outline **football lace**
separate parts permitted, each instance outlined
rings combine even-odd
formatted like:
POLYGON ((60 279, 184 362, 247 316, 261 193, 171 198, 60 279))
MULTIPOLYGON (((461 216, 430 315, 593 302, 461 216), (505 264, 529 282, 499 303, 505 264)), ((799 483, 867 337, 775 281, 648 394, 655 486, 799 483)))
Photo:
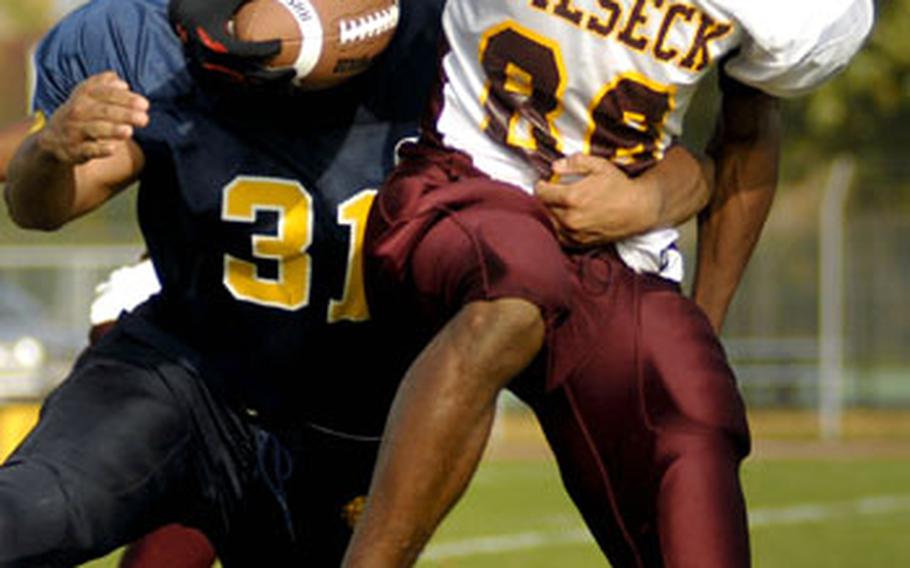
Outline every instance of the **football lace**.
POLYGON ((360 41, 374 37, 395 29, 399 18, 399 8, 397 2, 386 8, 363 16, 348 20, 342 20, 339 24, 340 40, 342 44, 360 41))

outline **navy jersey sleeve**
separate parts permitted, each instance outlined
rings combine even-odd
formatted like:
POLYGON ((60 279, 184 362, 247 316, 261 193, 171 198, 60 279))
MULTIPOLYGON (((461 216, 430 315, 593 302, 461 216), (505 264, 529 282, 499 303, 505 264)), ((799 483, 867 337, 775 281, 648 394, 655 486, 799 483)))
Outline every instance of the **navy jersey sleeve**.
POLYGON ((71 91, 80 83, 91 76, 109 70, 114 71, 129 84, 133 90, 149 97, 170 95, 186 86, 188 79, 181 47, 168 22, 166 12, 167 0, 94 0, 69 14, 47 33, 36 48, 34 56, 35 83, 32 99, 32 110, 50 114, 65 101, 71 91))

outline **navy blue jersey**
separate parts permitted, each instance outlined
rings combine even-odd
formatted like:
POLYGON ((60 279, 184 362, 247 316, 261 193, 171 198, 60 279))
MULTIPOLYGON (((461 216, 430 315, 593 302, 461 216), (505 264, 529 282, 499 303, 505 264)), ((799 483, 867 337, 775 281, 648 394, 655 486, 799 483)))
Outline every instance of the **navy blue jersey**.
POLYGON ((134 90, 154 100, 169 100, 190 89, 192 82, 187 72, 185 59, 167 20, 167 0, 93 0, 70 13, 46 34, 36 49, 34 57, 35 81, 32 103, 33 109, 49 114, 66 100, 71 91, 81 82, 90 76, 111 69, 128 81, 134 90))
POLYGON ((136 90, 151 99, 150 124, 134 137, 145 153, 146 164, 140 180, 139 221, 163 289, 141 313, 192 350, 250 406, 260 411, 295 412, 325 424, 357 430, 356 418, 362 413, 362 429, 379 429, 383 415, 372 411, 390 397, 405 362, 394 356, 394 337, 377 341, 365 302, 360 248, 367 212, 374 194, 393 165, 394 149, 400 140, 416 134, 417 123, 435 72, 436 46, 442 0, 402 1, 400 26, 391 45, 367 73, 329 91, 286 94, 253 93, 199 86, 187 70, 180 45, 167 23, 164 0, 94 0, 50 34, 37 51, 36 107, 50 113, 81 79, 112 68, 136 90))

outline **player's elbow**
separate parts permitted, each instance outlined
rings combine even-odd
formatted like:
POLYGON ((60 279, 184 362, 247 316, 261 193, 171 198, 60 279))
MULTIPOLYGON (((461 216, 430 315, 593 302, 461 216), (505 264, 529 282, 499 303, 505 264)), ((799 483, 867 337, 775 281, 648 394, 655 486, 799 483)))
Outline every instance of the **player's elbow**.
POLYGON ((462 358, 471 370, 483 369, 482 373, 470 372, 472 376, 481 376, 491 386, 502 387, 529 364, 542 347, 545 334, 545 323, 539 307, 527 300, 516 297, 507 297, 496 300, 472 302, 465 306, 453 321, 453 345, 461 347, 462 358))
POLYGON ((63 222, 40 220, 36 220, 16 224, 22 229, 46 232, 54 232, 61 228, 64 224, 63 222))
POLYGON ((49 217, 41 216, 30 216, 22 215, 18 217, 11 215, 12 219, 17 226, 22 229, 46 232, 53 232, 62 228, 65 222, 61 220, 49 217))
POLYGON ((58 230, 65 224, 65 220, 47 210, 35 207, 30 207, 18 198, 16 186, 12 183, 8 183, 4 189, 4 199, 9 217, 15 225, 23 229, 49 232, 58 230))

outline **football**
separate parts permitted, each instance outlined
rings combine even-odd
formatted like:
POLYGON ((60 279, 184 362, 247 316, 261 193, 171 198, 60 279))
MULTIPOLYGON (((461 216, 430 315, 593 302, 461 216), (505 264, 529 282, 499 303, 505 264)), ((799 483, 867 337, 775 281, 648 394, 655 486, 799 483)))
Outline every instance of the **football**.
POLYGON ((398 0, 252 0, 241 6, 233 18, 233 33, 237 38, 248 41, 280 39, 282 48, 269 64, 272 68, 293 68, 295 73, 294 83, 300 88, 309 90, 322 89, 335 85, 366 70, 374 59, 387 47, 393 35, 399 19, 398 0))

